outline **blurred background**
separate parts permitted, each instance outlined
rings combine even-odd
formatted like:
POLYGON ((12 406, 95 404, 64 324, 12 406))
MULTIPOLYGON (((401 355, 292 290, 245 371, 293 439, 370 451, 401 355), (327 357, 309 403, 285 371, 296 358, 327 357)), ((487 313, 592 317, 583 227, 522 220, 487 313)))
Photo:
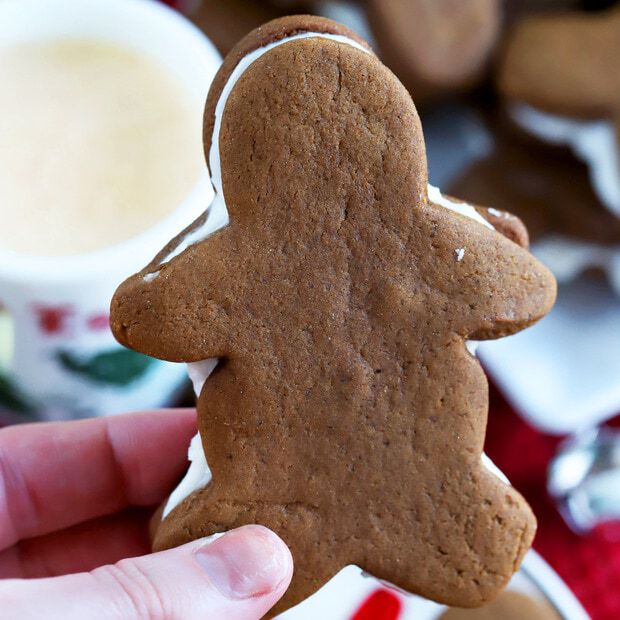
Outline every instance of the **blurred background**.
POLYGON ((421 116, 427 147, 430 183, 468 202, 518 214, 529 228, 532 251, 552 269, 559 282, 558 302, 549 316, 528 331, 498 342, 482 343, 477 353, 491 380, 487 453, 531 504, 540 522, 534 546, 542 558, 531 556, 506 595, 484 611, 447 610, 392 593, 354 573, 340 577, 338 610, 328 595, 293 617, 368 618, 579 618, 620 619, 620 434, 616 417, 620 412, 620 157, 618 149, 620 109, 620 4, 610 0, 327 0, 179 0, 166 6, 154 0, 0 0, 0 280, 0 424, 82 417, 193 401, 184 366, 155 361, 117 346, 108 329, 108 303, 119 281, 144 266, 167 240, 200 215, 213 196, 202 156, 201 123, 203 101, 223 56, 251 29, 273 18, 292 13, 317 13, 344 23, 364 37, 409 90, 421 116))

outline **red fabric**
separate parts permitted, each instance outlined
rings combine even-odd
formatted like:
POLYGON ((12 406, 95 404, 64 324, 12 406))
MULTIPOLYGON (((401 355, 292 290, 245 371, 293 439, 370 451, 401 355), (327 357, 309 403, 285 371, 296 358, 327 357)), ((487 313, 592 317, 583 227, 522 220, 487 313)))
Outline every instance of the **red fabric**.
POLYGON ((557 438, 540 433, 521 420, 497 392, 492 389, 490 413, 485 451, 530 503, 538 519, 538 531, 534 544, 535 548, 566 582, 583 604, 593 620, 618 620, 620 616, 620 526, 609 526, 601 528, 586 536, 578 536, 570 531, 546 494, 545 481, 547 466, 559 442, 557 438))

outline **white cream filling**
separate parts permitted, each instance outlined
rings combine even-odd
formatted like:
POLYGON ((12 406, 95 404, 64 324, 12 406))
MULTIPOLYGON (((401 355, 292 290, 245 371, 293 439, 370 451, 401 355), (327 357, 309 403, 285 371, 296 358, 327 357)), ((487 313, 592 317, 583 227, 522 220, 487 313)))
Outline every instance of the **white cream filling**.
POLYGON ((539 138, 552 144, 569 146, 578 158, 585 162, 588 166, 592 185, 601 202, 611 211, 620 215, 620 157, 616 132, 613 123, 607 120, 587 121, 554 115, 543 112, 525 104, 511 106, 510 113, 514 121, 524 129, 539 138))
POLYGON ((510 486, 510 482, 506 476, 493 462, 486 454, 487 453, 482 453, 481 458, 482 463, 485 468, 506 484, 510 486))
MULTIPOLYGON (((200 435, 198 432, 190 442, 188 449, 189 468, 184 477, 169 497, 162 513, 162 520, 177 506, 194 492, 204 487, 211 481, 212 475, 206 459, 200 435)), ((200 361, 187 364, 188 374, 192 382, 196 396, 199 396, 206 381, 216 366, 218 361, 215 357, 200 361)))
MULTIPOLYGON (((428 198, 433 203, 448 209, 461 215, 472 219, 486 227, 492 230, 496 230, 486 219, 482 217, 474 207, 466 203, 458 202, 454 202, 445 197, 437 187, 428 184, 428 198)), ((460 262, 464 259, 466 251, 465 246, 454 250, 456 262, 460 262)), ((495 210, 495 214, 502 214, 495 210)))
POLYGON ((559 282, 564 283, 573 280, 586 270, 593 267, 601 269, 607 276, 610 284, 614 291, 620 295, 620 246, 604 246, 593 243, 579 241, 559 235, 550 235, 535 243, 532 248, 532 252, 549 267, 559 282))
POLYGON ((454 202, 443 196, 438 188, 428 184, 428 197, 430 201, 446 208, 461 215, 468 217, 474 220, 488 228, 494 231, 494 227, 478 213, 474 207, 468 204, 459 202, 454 202))
POLYGON ((186 364, 189 377, 192 383, 196 397, 199 397, 205 382, 215 368, 218 362, 218 358, 210 358, 205 360, 186 364))
POLYGON ((197 490, 205 487, 210 481, 212 477, 210 469, 207 463, 202 444, 201 438, 198 432, 192 439, 188 448, 188 459, 190 463, 188 470, 182 480, 169 497, 162 513, 162 520, 167 517, 170 512, 191 494, 197 490))
POLYGON ((503 212, 493 208, 488 208, 487 211, 492 215, 498 218, 501 218, 506 219, 510 218, 510 214, 506 212, 503 212))

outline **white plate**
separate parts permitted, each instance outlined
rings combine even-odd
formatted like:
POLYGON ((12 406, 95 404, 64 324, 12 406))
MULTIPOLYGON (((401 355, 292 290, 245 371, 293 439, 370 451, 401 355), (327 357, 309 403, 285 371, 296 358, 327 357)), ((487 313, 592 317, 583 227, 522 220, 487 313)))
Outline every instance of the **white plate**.
MULTIPOLYGON (((373 592, 383 587, 382 583, 370 576, 365 576, 358 567, 348 566, 337 574, 331 581, 314 595, 296 607, 277 617, 282 620, 349 620, 365 599, 373 592)), ((513 578, 506 589, 519 592, 532 598, 548 602, 556 609, 563 620, 588 620, 589 617, 579 602, 560 578, 535 551, 528 551, 520 570, 513 578)), ((397 620, 437 620, 446 609, 446 607, 416 596, 406 595, 393 591, 402 603, 402 610, 397 620)))
POLYGON ((478 355, 488 373, 518 412, 539 430, 554 434, 563 434, 573 432, 580 428, 599 423, 620 412, 620 298, 614 294, 604 280, 585 277, 560 286, 557 303, 549 315, 536 325, 514 336, 496 341, 482 343, 478 349, 478 355))

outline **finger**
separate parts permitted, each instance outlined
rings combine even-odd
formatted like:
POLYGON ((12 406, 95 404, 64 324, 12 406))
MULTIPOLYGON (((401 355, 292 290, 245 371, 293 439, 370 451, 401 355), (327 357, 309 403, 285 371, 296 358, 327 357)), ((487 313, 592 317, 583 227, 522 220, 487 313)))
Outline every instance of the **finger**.
POLYGON ((88 521, 64 530, 38 537, 21 541, 0 553, 0 579, 13 578, 34 578, 51 577, 91 570, 102 565, 114 563, 121 559, 145 554, 150 551, 150 543, 148 533, 148 524, 152 511, 147 509, 129 509, 121 513, 88 521))
POLYGON ((0 430, 0 549, 13 545, 19 540, 41 535, 70 526, 95 517, 113 513, 129 505, 150 506, 162 500, 180 476, 186 465, 187 446, 195 430, 195 412, 191 410, 166 410, 79 421, 15 426, 0 430))
POLYGON ((37 580, 6 580, 0 583, 0 597, 6 616, 26 620, 39 618, 44 603, 46 617, 67 620, 87 620, 101 618, 104 608, 106 618, 128 620, 142 618, 177 618, 187 620, 225 618, 231 620, 258 620, 275 604, 287 587, 292 575, 292 560, 289 550, 277 536, 262 526, 246 526, 215 539, 203 539, 174 549, 105 566, 89 573, 37 580))

